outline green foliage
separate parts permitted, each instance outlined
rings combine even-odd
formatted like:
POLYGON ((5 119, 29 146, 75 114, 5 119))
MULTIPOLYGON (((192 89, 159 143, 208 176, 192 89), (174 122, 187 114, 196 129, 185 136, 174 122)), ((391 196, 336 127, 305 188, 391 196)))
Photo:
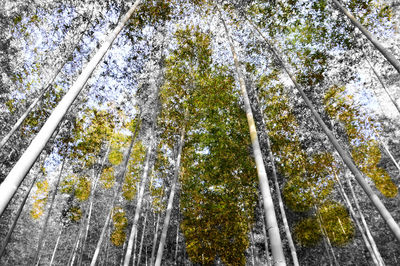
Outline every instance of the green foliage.
POLYGON ((319 209, 319 213, 322 224, 324 228, 331 243, 336 246, 342 246, 346 244, 354 237, 355 231, 354 225, 352 221, 346 208, 338 203, 328 201, 322 205, 319 209))
POLYGON ((326 93, 324 97, 324 103, 326 112, 330 115, 330 117, 341 123, 346 131, 351 148, 351 153, 356 164, 366 175, 374 181, 375 185, 380 192, 387 197, 392 198, 396 196, 398 192, 397 186, 395 185, 386 171, 378 166, 381 158, 381 153, 377 142, 368 131, 372 131, 372 120, 368 118, 366 120, 366 115, 361 112, 360 106, 355 105, 351 96, 344 96, 343 93, 346 88, 343 87, 332 86, 326 93))
POLYGON ((181 189, 180 207, 184 217, 181 226, 186 242, 186 249, 192 262, 211 265, 217 255, 226 265, 243 265, 245 261, 244 252, 248 246, 248 225, 252 219, 256 200, 256 175, 254 163, 247 150, 250 143, 246 118, 239 106, 238 94, 234 88, 234 78, 228 74, 225 68, 213 66, 211 58, 210 36, 201 32, 195 27, 177 31, 175 35, 178 46, 167 60, 166 81, 161 97, 163 105, 162 114, 163 139, 166 146, 173 147, 180 130, 185 126, 187 132, 180 175, 181 189))
POLYGON ((84 177, 80 177, 78 180, 78 181, 75 188, 75 197, 80 201, 84 201, 88 199, 90 195, 91 189, 91 182, 88 178, 84 177))
POLYGON ((322 237, 322 234, 319 223, 316 217, 311 217, 304 219, 295 226, 294 230, 294 234, 296 239, 300 244, 301 245, 306 247, 310 247, 314 246, 320 242, 322 237))
POLYGON ((115 179, 114 168, 112 167, 108 167, 104 169, 103 170, 100 179, 101 184, 102 184, 105 189, 109 189, 113 187, 115 183, 115 179))
POLYGON ((85 201, 89 198, 91 191, 91 182, 88 178, 84 177, 79 177, 75 175, 70 175, 66 177, 65 177, 60 184, 60 190, 62 193, 69 194, 73 194, 80 201, 85 201))
POLYGON ((122 246, 126 240, 126 228, 128 224, 128 220, 126 217, 125 211, 121 208, 120 207, 116 207, 113 209, 112 216, 114 227, 114 229, 110 237, 111 242, 116 246, 122 246))
POLYGON ((76 206, 73 206, 69 208, 67 214, 69 215, 67 216, 71 221, 75 222, 79 221, 82 217, 82 211, 80 207, 76 206))
POLYGON ((130 159, 128 163, 127 171, 124 182, 122 187, 123 195, 126 200, 132 200, 134 197, 136 193, 136 186, 137 182, 139 179, 141 167, 143 165, 145 157, 145 148, 142 144, 141 142, 137 142, 133 147, 130 159))
POLYGON ((34 196, 33 197, 34 201, 32 205, 32 208, 30 212, 31 217, 35 219, 39 219, 43 214, 45 209, 48 198, 49 189, 49 185, 47 179, 42 180, 44 181, 40 181, 36 183, 36 191, 34 196))

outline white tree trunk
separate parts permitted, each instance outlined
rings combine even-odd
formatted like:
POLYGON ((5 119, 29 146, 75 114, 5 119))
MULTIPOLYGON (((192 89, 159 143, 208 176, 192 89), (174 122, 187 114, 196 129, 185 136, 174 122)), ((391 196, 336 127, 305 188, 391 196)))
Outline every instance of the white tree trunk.
POLYGON ((54 110, 48 119, 22 156, 15 165, 6 178, 0 185, 0 193, 1 197, 0 202, 0 215, 2 214, 17 189, 52 135, 60 122, 86 83, 89 78, 112 44, 140 3, 140 0, 136 0, 134 4, 121 20, 113 31, 109 34, 100 48, 89 62, 78 78, 54 110))
POLYGON ((182 129, 181 136, 179 144, 179 148, 175 164, 174 174, 172 183, 171 190, 168 201, 163 227, 160 239, 159 247, 158 248, 155 266, 160 266, 161 264, 164 248, 165 243, 171 215, 176 188, 180 170, 181 158, 182 150, 184 143, 185 133, 185 129, 182 129))
POLYGON ((271 247, 274 265, 286 265, 285 256, 283 252, 283 248, 278 225, 274 208, 274 205, 271 194, 267 176, 256 129, 245 82, 240 67, 239 60, 234 47, 233 42, 229 34, 229 32, 225 22, 222 17, 222 13, 220 11, 220 16, 224 26, 228 41, 230 45, 239 82, 243 98, 249 127, 252 146, 255 159, 256 165, 260 188, 263 198, 265 216, 267 223, 269 237, 271 241, 271 247))

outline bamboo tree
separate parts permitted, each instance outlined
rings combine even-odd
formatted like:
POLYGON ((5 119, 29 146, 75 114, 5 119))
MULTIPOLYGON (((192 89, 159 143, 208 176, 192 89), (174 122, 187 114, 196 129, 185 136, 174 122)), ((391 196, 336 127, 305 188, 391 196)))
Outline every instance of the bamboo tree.
MULTIPOLYGON (((179 265, 177 264, 177 260, 179 245, 179 222, 177 222, 176 238, 175 247, 175 252, 174 257, 175 265, 179 265)), ((179 206, 179 203, 178 204, 179 206)))
POLYGON ((224 26, 233 57, 236 71, 238 77, 244 103, 249 126, 252 145, 257 168, 257 172, 259 180, 260 189, 263 196, 265 216, 267 221, 268 231, 271 242, 271 247, 274 265, 286 265, 284 254, 275 212, 270 190, 268 180, 263 160, 254 120, 244 79, 240 69, 239 60, 234 47, 225 22, 222 17, 221 11, 219 10, 221 20, 224 26))
POLYGON ((395 58, 393 54, 388 51, 376 38, 376 37, 367 30, 353 15, 349 13, 345 7, 337 0, 332 0, 332 1, 344 15, 348 17, 352 24, 360 30, 364 35, 374 46, 400 74, 400 61, 395 58))
POLYGON ((54 260, 55 256, 59 243, 62 233, 64 228, 63 227, 60 231, 56 241, 56 243, 52 253, 51 259, 49 265, 50 266, 52 265, 54 260))
MULTIPOLYGON (((150 144, 149 145, 146 152, 146 159, 144 165, 143 171, 142 178, 140 185, 139 193, 137 195, 137 200, 134 218, 127 247, 125 254, 124 262, 123 266, 128 266, 129 264, 133 248, 134 240, 135 237, 137 233, 137 224, 139 219, 144 192, 147 181, 149 170, 150 162, 150 158, 152 154, 153 150, 153 141, 154 136, 151 136, 150 144)), ((154 134, 154 130, 152 130, 151 134, 154 134)))
POLYGON ((38 174, 36 174, 29 188, 25 194, 25 195, 17 211, 16 215, 13 220, 13 222, 10 228, 7 233, 6 237, 3 240, 2 247, 1 245, 0 252, 0 258, 3 256, 7 245, 13 232, 24 207, 30 193, 33 187, 38 179, 40 175, 38 174))
POLYGON ((84 237, 82 245, 82 247, 79 258, 79 265, 83 264, 82 263, 82 257, 85 251, 85 246, 87 241, 88 231, 89 233, 90 221, 92 212, 94 197, 95 192, 97 187, 98 181, 100 177, 105 163, 110 151, 111 145, 111 141, 107 146, 107 150, 105 154, 98 173, 94 181, 93 187, 91 190, 91 192, 89 200, 89 209, 88 216, 86 222, 84 237))
POLYGON ((2 139, 0 142, 0 149, 2 149, 9 139, 25 120, 29 114, 36 106, 42 99, 46 93, 50 90, 52 85, 59 74, 66 64, 68 63, 69 59, 73 54, 77 46, 78 46, 82 39, 90 24, 90 19, 89 19, 84 30, 82 32, 78 40, 71 50, 69 54, 65 57, 64 61, 55 72, 46 85, 42 87, 41 92, 21 116, 10 130, 2 139))
POLYGON ((21 157, 12 169, 0 186, 0 195, 2 195, 0 202, 0 215, 1 215, 21 183, 43 149, 64 116, 82 89, 93 72, 125 25, 136 9, 140 2, 140 0, 136 0, 132 7, 129 10, 122 18, 114 30, 109 34, 104 42, 70 89, 59 103, 34 139, 21 157))
POLYGON ((52 195, 50 203, 49 209, 46 215, 44 224, 43 225, 42 229, 39 235, 39 239, 38 246, 36 250, 34 258, 32 262, 34 263, 39 260, 39 255, 42 247, 42 243, 45 236, 46 231, 48 222, 54 205, 55 197, 57 193, 61 178, 63 172, 66 159, 64 158, 59 175, 58 176, 56 183, 55 188, 52 195))
POLYGON ((383 262, 378 250, 378 254, 372 247, 370 241, 367 237, 364 229, 361 225, 349 199, 345 191, 342 183, 340 179, 337 175, 338 174, 334 173, 335 177, 336 180, 339 186, 339 191, 342 197, 345 201, 352 216, 356 224, 359 229, 365 244, 368 250, 375 265, 381 265, 379 266, 385 265, 381 263, 383 262))
POLYGON ((264 213, 262 210, 263 210, 261 197, 258 197, 261 199, 257 202, 259 202, 259 207, 261 211, 262 221, 262 228, 264 237, 265 253, 267 261, 266 264, 267 266, 271 266, 269 251, 268 242, 268 238, 265 226, 265 222, 264 213))
MULTIPOLYGON (((345 178, 347 182, 348 187, 350 188, 351 194, 357 210, 359 214, 363 225, 365 229, 366 234, 368 238, 373 250, 374 250, 375 254, 380 254, 377 247, 374 239, 370 231, 367 223, 361 209, 359 204, 358 199, 355 194, 353 186, 351 181, 350 178, 345 178)), ((382 263, 384 263, 383 259, 378 257, 378 261, 379 261, 382 263)))
POLYGON ((382 79, 376 70, 371 63, 370 59, 368 57, 364 51, 364 49, 361 49, 362 52, 364 57, 368 64, 370 68, 373 72, 376 77, 387 95, 395 107, 398 113, 400 114, 400 108, 396 101, 389 92, 382 79))
POLYGON ((259 34, 264 40, 268 46, 270 50, 283 68, 301 95, 301 96, 308 107, 311 111, 314 117, 328 138, 331 143, 337 151, 344 162, 353 174, 357 181, 363 189, 389 227, 392 231, 396 238, 396 239, 400 241, 400 227, 393 218, 382 202, 374 192, 365 180, 363 176, 359 170, 352 161, 352 157, 342 148, 336 138, 326 125, 301 87, 297 82, 295 78, 289 71, 285 65, 284 62, 268 40, 261 32, 259 28, 252 22, 246 18, 253 27, 259 34))
MULTIPOLYGON (((163 227, 161 235, 155 263, 155 266, 160 266, 161 264, 164 248, 165 243, 169 224, 172 210, 173 206, 173 202, 174 198, 180 170, 181 158, 182 151, 184 144, 185 132, 185 128, 181 129, 181 134, 179 143, 179 147, 176 159, 173 179, 171 187, 171 191, 169 197, 165 216, 164 221, 163 227)), ((188 111, 186 110, 185 118, 183 119, 187 119, 187 113, 188 111)))
POLYGON ((145 220, 144 218, 142 233, 140 243, 138 254, 138 260, 136 265, 140 265, 141 261, 141 257, 143 245, 144 237, 146 233, 146 226, 147 222, 148 214, 150 210, 148 210, 146 211, 145 220))
POLYGON ((154 235, 153 240, 151 256, 150 265, 154 265, 155 255, 157 244, 158 237, 158 233, 160 221, 160 212, 158 212, 157 215, 157 220, 156 222, 154 235))
MULTIPOLYGON (((107 213, 106 219, 99 238, 94 254, 91 261, 91 266, 95 266, 101 247, 109 222, 113 212, 115 202, 125 176, 129 160, 139 129, 140 123, 139 119, 136 123, 135 130, 132 137, 129 147, 125 155, 121 171, 116 181, 117 183, 114 188, 114 191, 112 201, 111 201, 109 210, 107 213)), ((138 120, 140 117, 140 115, 138 115, 138 120)))

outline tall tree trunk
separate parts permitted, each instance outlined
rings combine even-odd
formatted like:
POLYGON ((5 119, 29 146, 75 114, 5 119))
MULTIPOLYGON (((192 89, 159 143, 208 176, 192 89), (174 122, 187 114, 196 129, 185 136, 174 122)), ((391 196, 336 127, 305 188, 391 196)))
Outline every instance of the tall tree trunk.
POLYGON ((36 174, 29 188, 25 194, 25 195, 17 211, 16 215, 10 228, 8 231, 6 236, 3 241, 2 245, 0 249, 0 258, 3 256, 7 245, 14 230, 20 216, 31 191, 33 187, 38 179, 40 175, 38 174, 36 174))
MULTIPOLYGON (((255 266, 255 256, 256 258, 255 251, 255 244, 254 239, 253 232, 254 231, 250 230, 250 240, 251 244, 250 242, 251 253, 252 261, 252 265, 255 266)), ((249 230, 251 228, 249 223, 248 222, 248 226, 249 230)))
POLYGON ((46 93, 50 90, 51 86, 61 71, 69 60, 69 59, 73 54, 77 46, 78 46, 82 39, 90 24, 90 19, 89 19, 84 30, 82 32, 78 40, 75 44, 70 52, 66 57, 63 62, 50 79, 48 83, 42 89, 42 91, 37 97, 31 104, 28 108, 21 116, 10 130, 3 138, 0 142, 0 151, 9 139, 20 126, 24 121, 29 114, 36 106, 41 100, 46 93))
POLYGON ((283 202, 279 184, 278 182, 275 164, 275 160, 271 148, 269 138, 268 136, 266 140, 267 142, 267 146, 269 153, 273 175, 273 179, 277 196, 280 210, 282 219, 284 226, 284 228, 288 242, 289 247, 291 252, 293 263, 293 265, 298 266, 299 266, 299 263, 296 250, 294 243, 289 226, 283 202))
POLYGON ((400 241, 400 227, 393 218, 382 202, 365 180, 363 176, 359 170, 353 162, 352 158, 340 145, 338 141, 333 134, 328 128, 301 87, 297 82, 295 78, 289 71, 285 66, 284 62, 276 51, 265 36, 261 32, 257 26, 249 20, 248 21, 252 24, 254 28, 265 41, 267 45, 276 58, 292 81, 297 89, 301 95, 306 104, 311 111, 314 117, 324 132, 327 136, 331 143, 337 151, 344 162, 353 174, 357 181, 363 189, 372 202, 395 236, 398 241, 400 241))
POLYGON ((55 256, 59 243, 62 233, 64 228, 63 227, 60 231, 56 241, 56 243, 52 253, 51 259, 49 265, 50 266, 52 265, 55 258, 55 256))
MULTIPOLYGON (((114 188, 114 192, 113 196, 107 216, 100 236, 98 242, 96 246, 95 252, 92 258, 90 266, 95 266, 101 247, 112 213, 116 199, 120 190, 120 188, 125 177, 125 175, 128 164, 130 157, 139 129, 140 124, 140 120, 139 119, 136 123, 135 131, 133 135, 131 140, 130 145, 124 157, 124 159, 121 171, 116 179, 116 184, 114 188)), ((138 120, 140 117, 140 115, 138 115, 138 120)))
POLYGON ((134 4, 121 20, 113 31, 109 34, 100 48, 89 62, 73 85, 55 108, 50 116, 39 132, 5 179, 0 186, 0 195, 2 195, 0 201, 0 215, 1 215, 21 183, 32 166, 50 138, 60 122, 84 86, 91 75, 127 22, 139 4, 141 0, 136 0, 134 4))
MULTIPOLYGON (((111 146, 111 142, 109 142, 107 146, 107 149, 102 161, 101 164, 99 171, 95 178, 94 179, 93 183, 94 181, 93 187, 90 192, 89 205, 89 209, 88 216, 86 220, 86 225, 83 242, 82 241, 82 246, 79 257, 79 265, 82 265, 83 254, 85 253, 85 249, 89 230, 92 211, 93 207, 94 195, 97 187, 98 181, 101 175, 102 171, 110 150, 111 146)), ((136 133, 135 131, 133 139, 137 138, 136 137, 136 133)))
POLYGON ((79 233, 77 237, 73 246, 73 248, 68 261, 68 266, 73 266, 75 259, 77 251, 78 248, 80 243, 81 237, 83 233, 84 224, 82 223, 81 227, 80 225, 79 233))
POLYGON ((141 265, 141 256, 143 248, 143 245, 144 237, 146 233, 146 226, 147 222, 148 214, 150 211, 149 209, 146 213, 145 218, 143 225, 142 233, 141 238, 140 245, 138 253, 138 260, 136 265, 141 265))
POLYGON ((271 264, 269 252, 268 241, 268 237, 266 232, 265 223, 264 212, 261 210, 263 210, 262 205, 262 201, 260 196, 259 198, 261 199, 257 202, 259 202, 259 207, 261 211, 262 219, 262 228, 264 237, 265 253, 265 254, 267 261, 266 265, 269 266, 271 266, 271 264))
POLYGON ((370 68, 373 72, 376 77, 387 95, 397 110, 397 111, 400 115, 400 108, 395 99, 392 97, 380 76, 375 69, 371 63, 368 57, 364 51, 365 50, 361 49, 362 53, 363 53, 364 57, 368 64, 370 68))
MULTIPOLYGON (((157 253, 156 261, 155 262, 155 266, 160 266, 161 264, 162 258, 168 230, 171 214, 173 206, 173 202, 176 188, 179 176, 180 170, 181 159, 182 151, 184 145, 185 133, 185 128, 181 129, 181 134, 179 143, 179 147, 176 159, 173 179, 172 183, 171 190, 168 201, 165 217, 159 245, 157 253)), ((187 116, 185 114, 185 120, 187 116)))
POLYGON ((357 216, 347 195, 345 191, 342 183, 339 177, 334 173, 337 182, 339 186, 339 191, 349 210, 351 215, 357 226, 361 234, 365 244, 368 250, 375 265, 380 266, 384 266, 379 262, 378 262, 380 255, 376 254, 371 245, 370 242, 367 237, 364 229, 360 223, 357 216))
MULTIPOLYGON (((177 261, 179 246, 179 222, 177 222, 176 240, 175 247, 175 252, 174 259, 175 265, 178 265, 178 259, 177 261)), ((179 202, 178 205, 179 207, 179 202)))
MULTIPOLYGON (((153 149, 153 137, 155 136, 151 136, 151 138, 146 154, 146 158, 143 171, 142 178, 139 190, 139 192, 137 195, 137 201, 134 218, 128 242, 126 253, 125 251, 124 266, 128 266, 130 261, 133 248, 134 240, 135 237, 137 233, 137 225, 140 215, 141 207, 143 199, 144 192, 147 181, 149 171, 150 163, 150 159, 152 155, 153 149)), ((152 130, 151 134, 154 134, 154 130, 152 130)))
POLYGON ((151 255, 150 265, 153 266, 154 264, 156 248, 157 247, 158 235, 160 220, 161 210, 157 215, 157 221, 155 226, 155 230, 153 240, 152 250, 151 255))
POLYGON ((356 208, 357 209, 361 219, 362 224, 364 225, 365 231, 373 250, 374 250, 375 254, 379 254, 378 261, 380 261, 380 263, 384 264, 384 262, 382 258, 380 257, 380 253, 378 249, 375 241, 370 231, 367 223, 361 209, 359 204, 358 199, 355 194, 353 186, 351 181, 350 178, 345 178, 350 189, 356 208))
POLYGON ((39 255, 42 247, 42 243, 45 236, 46 231, 48 222, 51 215, 52 210, 54 205, 55 197, 57 195, 58 187, 60 182, 64 167, 66 159, 64 158, 59 175, 58 176, 56 183, 55 188, 51 197, 51 199, 49 209, 45 218, 45 221, 42 228, 41 233, 40 231, 38 246, 33 260, 32 263, 35 263, 37 260, 38 262, 39 255))
POLYGON ((327 252, 330 262, 331 260, 329 255, 329 251, 332 253, 332 255, 335 266, 339 266, 338 262, 336 258, 335 253, 332 246, 327 233, 323 225, 323 220, 321 215, 317 207, 315 205, 315 210, 322 235, 324 236, 324 242, 325 240, 328 248, 329 246, 329 250, 328 249, 327 252))
POLYGON ((369 32, 358 20, 356 20, 354 16, 350 14, 344 6, 337 0, 332 0, 334 3, 342 13, 350 19, 351 23, 361 31, 364 35, 374 46, 389 62, 397 71, 400 75, 400 62, 396 59, 392 53, 391 53, 385 48, 379 42, 374 35, 369 32))
POLYGON ((221 19, 223 23, 228 40, 230 45, 239 82, 244 102, 250 133, 253 151, 255 159, 260 187, 261 192, 263 196, 265 216, 267 221, 268 231, 271 242, 271 247, 274 265, 286 265, 280 234, 273 203, 267 176, 258 138, 252 111, 251 108, 245 83, 240 67, 239 60, 234 47, 233 42, 230 36, 225 22, 222 17, 222 14, 219 9, 221 19))
POLYGON ((379 142, 384 149, 387 154, 391 159, 394 164, 398 170, 400 174, 400 167, 399 165, 392 154, 387 146, 382 139, 380 135, 374 127, 373 130, 374 128, 374 132, 377 137, 379 142))

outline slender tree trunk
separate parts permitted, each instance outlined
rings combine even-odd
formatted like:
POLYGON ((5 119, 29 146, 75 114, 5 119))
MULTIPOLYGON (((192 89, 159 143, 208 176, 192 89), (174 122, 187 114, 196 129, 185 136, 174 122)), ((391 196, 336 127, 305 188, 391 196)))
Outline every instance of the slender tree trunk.
POLYGON ((29 114, 36 106, 41 100, 46 93, 50 90, 51 86, 61 71, 69 60, 69 59, 73 54, 77 46, 78 46, 82 39, 90 24, 90 20, 89 20, 85 28, 82 32, 78 40, 75 44, 73 48, 64 60, 64 61, 56 71, 47 84, 42 89, 42 91, 37 97, 31 104, 28 108, 21 116, 10 130, 3 138, 0 142, 0 149, 4 148, 3 147, 9 139, 20 126, 24 121, 29 114))
POLYGON ((24 198, 19 207, 15 217, 11 226, 7 233, 7 234, 3 241, 0 251, 0 258, 3 256, 7 245, 14 230, 20 216, 31 191, 38 178, 41 175, 37 174, 36 174, 29 188, 25 194, 24 198))
MULTIPOLYGON (((147 180, 149 171, 150 161, 153 149, 153 137, 155 136, 151 136, 152 140, 151 140, 146 153, 146 158, 143 171, 142 178, 139 190, 139 192, 137 195, 137 201, 134 218, 130 235, 128 242, 127 251, 126 249, 124 261, 124 266, 128 266, 130 261, 133 248, 134 240, 135 237, 137 233, 137 224, 140 216, 141 206, 142 204, 145 187, 147 180)), ((152 134, 154 134, 154 130, 152 130, 152 134)))
POLYGON ((177 222, 177 229, 176 236, 175 251, 174 259, 175 265, 178 265, 177 261, 179 246, 179 222, 177 222))
POLYGON ((364 35, 374 46, 389 62, 400 74, 400 62, 396 59, 392 53, 391 53, 381 44, 379 42, 374 35, 369 32, 358 20, 356 20, 354 16, 350 14, 344 6, 337 0, 332 0, 332 1, 344 15, 348 17, 352 24, 360 30, 364 35))
POLYGON ((352 158, 340 145, 338 141, 333 134, 328 128, 301 87, 297 82, 294 76, 289 72, 284 63, 284 62, 273 47, 268 40, 254 24, 249 19, 248 21, 252 24, 254 28, 265 41, 269 48, 290 78, 301 95, 307 106, 308 106, 316 120, 329 139, 332 144, 335 148, 344 162, 353 174, 357 181, 363 189, 372 202, 395 236, 398 241, 400 241, 400 227, 393 218, 382 202, 365 180, 363 176, 359 170, 353 162, 352 158))
POLYGON ((58 236, 56 242, 55 246, 53 250, 51 259, 49 265, 50 266, 52 265, 55 258, 55 256, 59 243, 62 233, 64 228, 63 227, 60 231, 58 236))
POLYGON ((127 241, 124 241, 122 253, 119 265, 122 265, 123 264, 124 256, 127 244, 127 241))
POLYGON ((144 238, 146 231, 145 232, 146 228, 147 220, 148 216, 148 212, 150 211, 149 209, 146 213, 145 219, 144 221, 142 233, 141 238, 140 245, 138 253, 138 260, 136 265, 141 265, 141 256, 143 248, 143 244, 144 238))
POLYGON ((0 184, 0 195, 2 195, 0 202, 0 215, 1 215, 21 183, 32 166, 50 138, 60 122, 84 86, 91 75, 127 22, 136 9, 140 2, 140 0, 136 0, 134 4, 106 39, 100 48, 93 57, 70 89, 59 103, 34 139, 21 157, 12 169, 4 181, 0 184))
POLYGON ((39 255, 42 247, 42 243, 45 236, 45 234, 47 227, 48 222, 51 215, 52 210, 54 205, 55 197, 57 193, 59 184, 60 182, 64 167, 66 159, 64 158, 61 168, 61 169, 56 182, 55 189, 52 194, 49 209, 45 218, 45 221, 42 228, 41 232, 40 232, 38 245, 34 258, 33 262, 34 264, 37 260, 38 262, 39 255))
MULTIPOLYGON (((155 266, 160 266, 161 264, 162 258, 168 230, 171 214, 173 206, 173 202, 176 188, 179 176, 180 170, 181 159, 182 151, 184 144, 185 133, 185 129, 181 129, 181 135, 179 143, 179 147, 176 159, 173 179, 172 183, 171 190, 168 201, 165 217, 159 245, 157 253, 156 261, 155 262, 155 266)), ((185 120, 187 116, 185 114, 185 120)))
POLYGON ((135 265, 136 259, 136 249, 138 238, 138 230, 136 230, 136 233, 134 237, 134 244, 132 252, 133 256, 132 261, 132 265, 135 265))
POLYGON ((158 234, 160 221, 160 211, 157 215, 157 220, 156 224, 155 229, 153 240, 152 250, 150 264, 152 266, 154 265, 155 255, 157 243, 158 238, 158 234))
POLYGON ((72 266, 74 263, 75 258, 76 256, 77 250, 79 246, 82 234, 83 234, 83 226, 84 224, 82 222, 81 228, 80 226, 78 237, 77 237, 73 246, 73 248, 68 261, 68 266, 72 266))
MULTIPOLYGON (((91 217, 93 207, 94 195, 97 187, 98 181, 101 175, 105 162, 108 157, 109 152, 111 147, 111 141, 107 146, 107 150, 103 158, 99 171, 97 175, 94 179, 94 182, 93 187, 90 193, 89 204, 89 209, 88 216, 86 221, 86 225, 83 242, 82 241, 82 246, 79 258, 79 265, 82 265, 83 254, 85 253, 85 249, 89 230, 91 217)), ((136 137, 136 131, 135 134, 133 138, 134 140, 136 137)))
POLYGON ((364 225, 365 231, 373 250, 374 250, 374 253, 377 254, 378 261, 382 264, 384 264, 384 262, 377 247, 376 243, 370 231, 367 223, 361 209, 359 204, 358 199, 355 194, 353 186, 349 178, 346 178, 346 180, 351 192, 356 208, 357 209, 361 219, 362 224, 364 225))
MULTIPOLYGON (((101 247, 112 213, 114 206, 115 201, 117 197, 121 186, 125 176, 126 171, 130 157, 137 135, 140 124, 140 121, 137 121, 134 134, 133 135, 131 140, 130 145, 124 157, 124 159, 121 171, 116 179, 116 184, 114 188, 114 192, 113 196, 108 213, 106 220, 102 229, 102 231, 97 244, 96 247, 95 252, 92 258, 90 266, 95 266, 101 247)), ((138 120, 140 116, 141 115, 138 115, 138 120)))
POLYGON ((251 140, 255 159, 261 192, 263 196, 265 216, 267 221, 268 231, 271 242, 271 247, 274 265, 286 265, 282 244, 273 203, 267 176, 258 138, 254 120, 250 104, 244 79, 240 69, 239 60, 225 22, 222 17, 222 13, 219 11, 231 49, 238 78, 244 102, 250 133, 251 140))
POLYGON ((317 217, 317 218, 320 228, 321 231, 323 235, 327 245, 329 248, 327 251, 330 262, 331 260, 329 255, 329 249, 330 251, 331 251, 334 263, 337 266, 339 266, 338 262, 336 258, 335 253, 332 246, 327 233, 323 225, 323 220, 321 215, 317 207, 315 205, 315 209, 317 217))
POLYGON ((257 202, 259 202, 259 207, 261 211, 262 219, 262 228, 264 237, 265 253, 265 254, 267 261, 266 265, 269 266, 271 266, 271 264, 269 252, 268 241, 268 237, 266 232, 265 223, 264 212, 261 210, 263 210, 262 205, 262 200, 260 196, 259 198, 261 199, 257 202))
POLYGON ((387 146, 384 142, 380 136, 380 135, 375 129, 374 127, 374 132, 377 137, 379 142, 386 152, 391 159, 394 164, 398 170, 400 174, 400 167, 399 165, 390 151, 387 146))
POLYGON ((371 245, 367 237, 364 229, 360 223, 356 214, 348 197, 345 191, 342 183, 338 176, 334 173, 336 179, 339 186, 339 191, 347 206, 353 219, 355 222, 361 234, 365 244, 368 250, 375 265, 382 266, 384 266, 378 262, 378 255, 380 258, 380 254, 376 254, 371 245))
MULTIPOLYGON (((250 240, 251 244, 250 242, 251 248, 252 265, 255 266, 255 256, 256 258, 255 251, 255 245, 254 238, 252 230, 250 230, 250 240)), ((249 223, 248 222, 248 226, 249 230, 251 228, 249 223)))
POLYGON ((400 115, 400 108, 396 101, 391 95, 387 89, 383 81, 371 63, 368 57, 362 48, 361 50, 370 68, 373 72, 376 77, 387 95, 397 110, 397 111, 400 115))

